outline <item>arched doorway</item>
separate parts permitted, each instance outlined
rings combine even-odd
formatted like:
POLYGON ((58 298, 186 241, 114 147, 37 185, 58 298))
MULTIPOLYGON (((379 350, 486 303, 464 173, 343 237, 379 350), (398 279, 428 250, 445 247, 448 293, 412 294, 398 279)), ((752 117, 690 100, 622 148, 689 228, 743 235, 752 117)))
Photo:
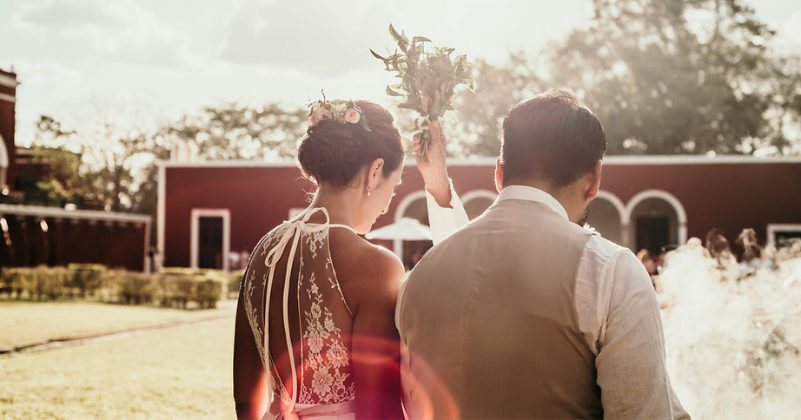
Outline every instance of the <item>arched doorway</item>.
POLYGON ((597 196, 590 204, 588 208, 588 215, 587 224, 595 229, 603 237, 622 246, 627 246, 623 232, 623 215, 625 212, 625 208, 619 198, 613 194, 606 191, 599 191, 597 196))
POLYGON ((473 190, 463 195, 461 199, 469 220, 472 220, 481 215, 488 207, 492 205, 497 197, 497 193, 487 190, 473 190))
MULTIPOLYGON (((394 221, 396 222, 405 217, 414 218, 424 225, 428 226, 429 224, 425 191, 421 190, 409 194, 403 198, 399 204, 395 213, 394 221)), ((395 253, 402 261, 407 268, 411 268, 433 244, 431 241, 411 241, 393 240, 393 249, 395 253)))
POLYGON ((630 233, 628 238, 631 249, 635 252, 642 249, 647 249, 654 255, 658 255, 665 250, 665 246, 673 246, 685 243, 687 239, 687 223, 686 214, 680 201, 667 192, 659 190, 648 190, 635 195, 627 205, 627 216, 630 233))

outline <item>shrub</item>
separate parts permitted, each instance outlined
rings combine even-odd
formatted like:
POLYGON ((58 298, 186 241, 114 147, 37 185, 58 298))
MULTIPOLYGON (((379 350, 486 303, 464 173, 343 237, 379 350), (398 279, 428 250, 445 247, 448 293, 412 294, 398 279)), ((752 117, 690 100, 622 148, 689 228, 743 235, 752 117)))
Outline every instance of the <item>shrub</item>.
POLYGON ((147 304, 153 302, 155 288, 153 276, 139 273, 127 272, 120 272, 117 276, 117 284, 119 288, 119 302, 129 304, 147 304))
POLYGON ((84 298, 88 295, 92 296, 103 287, 104 280, 106 277, 106 266, 98 264, 69 264, 68 267, 72 272, 72 283, 79 291, 81 297, 84 298))
POLYGON ((24 296, 32 300, 53 300, 61 298, 69 294, 70 286, 70 272, 62 267, 50 268, 42 266, 34 268, 8 268, 3 271, 3 282, 7 284, 13 294, 15 294, 16 299, 20 299, 24 296))
POLYGON ((72 264, 68 267, 5 268, 0 274, 0 282, 9 292, 9 296, 17 299, 52 300, 68 297, 81 297, 94 296, 103 301, 115 301, 128 304, 150 304, 156 302, 163 306, 186 308, 189 302, 196 302, 199 308, 215 308, 229 285, 237 278, 236 286, 238 290, 238 273, 227 273, 217 270, 196 270, 185 268, 167 268, 160 274, 145 274, 120 270, 107 270, 105 266, 72 264))
POLYGON ((5 268, 2 273, 2 280, 5 285, 10 289, 10 296, 12 294, 16 295, 16 299, 20 299, 23 291, 24 276, 27 274, 26 269, 16 268, 5 268))
POLYGON ((163 273, 157 277, 158 291, 158 296, 162 306, 172 306, 186 309, 188 301, 192 300, 195 280, 195 275, 191 274, 191 271, 187 272, 178 272, 174 271, 165 274, 163 273))
POLYGON ((38 300, 56 300, 70 295, 71 272, 69 270, 59 267, 54 268, 38 267, 32 270, 35 283, 36 296, 38 300))
POLYGON ((196 282, 195 287, 195 291, 193 300, 196 301, 201 309, 211 309, 216 308, 217 302, 222 298, 222 283, 215 279, 207 279, 196 282))
POLYGON ((234 271, 228 273, 227 290, 227 294, 230 298, 232 294, 238 295, 240 287, 245 270, 244 269, 240 270, 234 271))

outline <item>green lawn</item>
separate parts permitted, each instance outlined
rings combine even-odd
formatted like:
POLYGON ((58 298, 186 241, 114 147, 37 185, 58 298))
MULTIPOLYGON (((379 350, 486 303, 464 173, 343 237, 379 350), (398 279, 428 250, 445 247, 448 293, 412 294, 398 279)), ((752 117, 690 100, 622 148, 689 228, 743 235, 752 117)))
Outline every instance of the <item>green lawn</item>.
MULTIPOLYGON (((148 332, 140 335, 95 342, 79 346, 19 356, 0 360, 0 419, 235 419, 232 391, 233 312, 230 317, 148 332)), ((85 319, 86 332, 121 325, 134 325, 146 319, 148 323, 199 315, 199 313, 150 309, 130 318, 119 313, 108 319, 85 319), (165 311, 157 316, 149 315, 150 311, 165 311)), ((77 316, 62 320, 51 313, 41 321, 68 326, 69 331, 77 331, 79 327, 72 325, 77 316)), ((12 306, 3 304, 0 319, 17 315, 12 306)), ((65 304, 79 312, 97 310, 86 308, 82 304, 65 304)), ((19 308, 23 311, 29 310, 23 303, 19 308)))
POLYGON ((233 315, 236 302, 231 300, 218 302, 219 309, 210 310, 187 310, 91 302, 76 301, 58 302, 34 302, 0 301, 0 349, 44 339, 82 336, 83 335, 106 333, 182 321, 188 321, 228 314, 233 315))

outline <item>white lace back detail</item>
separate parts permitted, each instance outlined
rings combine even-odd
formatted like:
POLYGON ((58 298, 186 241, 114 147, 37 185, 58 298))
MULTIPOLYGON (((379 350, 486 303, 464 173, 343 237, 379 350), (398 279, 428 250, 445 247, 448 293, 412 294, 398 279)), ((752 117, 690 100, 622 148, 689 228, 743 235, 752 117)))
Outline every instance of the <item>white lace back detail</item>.
POLYGON ((271 375, 274 393, 280 396, 288 412, 293 412, 295 404, 332 404, 354 400, 354 387, 349 349, 350 337, 342 333, 342 323, 352 321, 352 311, 348 306, 336 277, 328 246, 329 227, 340 227, 328 224, 328 214, 324 208, 309 210, 301 220, 284 223, 265 236, 261 242, 261 252, 265 266, 258 267, 261 263, 256 253, 244 279, 245 307, 258 350, 265 368, 271 375), (270 324, 268 302, 282 305, 284 329, 287 348, 294 348, 290 336, 290 327, 300 332, 300 360, 295 360, 291 350, 287 356, 292 367, 292 378, 280 378, 270 351, 267 328, 270 324), (289 253, 284 281, 282 298, 270 296, 274 282, 275 266, 285 253, 289 253), (299 325, 289 326, 288 302, 291 297, 297 299, 299 325), (291 293, 290 283, 293 263, 298 267, 296 295, 291 293), (319 224, 308 223, 312 215, 322 212, 327 222, 319 224))

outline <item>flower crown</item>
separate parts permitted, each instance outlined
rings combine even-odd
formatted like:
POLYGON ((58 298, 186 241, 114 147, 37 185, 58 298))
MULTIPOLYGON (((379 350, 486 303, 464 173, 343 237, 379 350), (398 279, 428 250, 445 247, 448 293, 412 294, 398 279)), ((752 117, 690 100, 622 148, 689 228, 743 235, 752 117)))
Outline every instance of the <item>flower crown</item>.
POLYGON ((368 120, 363 114, 361 108, 356 105, 353 101, 337 100, 328 101, 323 94, 323 99, 309 104, 310 110, 309 118, 311 126, 316 126, 320 121, 330 119, 342 123, 358 124, 366 131, 370 132, 368 120))

